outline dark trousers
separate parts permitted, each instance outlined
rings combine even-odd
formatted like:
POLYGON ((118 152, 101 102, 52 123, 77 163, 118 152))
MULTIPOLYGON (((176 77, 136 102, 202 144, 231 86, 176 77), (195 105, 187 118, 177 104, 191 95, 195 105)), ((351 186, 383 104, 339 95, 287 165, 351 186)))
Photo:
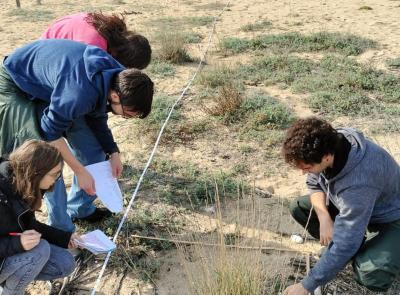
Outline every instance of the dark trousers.
MULTIPOLYGON (((400 251, 398 250, 400 243, 400 220, 389 223, 381 224, 370 224, 367 229, 364 240, 360 248, 353 258, 352 263, 356 280, 362 285, 373 291, 387 291, 395 279, 400 273, 400 251)), ((309 219, 307 229, 311 236, 319 239, 319 220, 314 210, 312 210, 310 220, 309 215, 312 207, 309 196, 303 196, 293 201, 290 205, 290 213, 296 221, 304 227, 309 219)), ((333 221, 339 212, 332 203, 327 207, 333 221)))

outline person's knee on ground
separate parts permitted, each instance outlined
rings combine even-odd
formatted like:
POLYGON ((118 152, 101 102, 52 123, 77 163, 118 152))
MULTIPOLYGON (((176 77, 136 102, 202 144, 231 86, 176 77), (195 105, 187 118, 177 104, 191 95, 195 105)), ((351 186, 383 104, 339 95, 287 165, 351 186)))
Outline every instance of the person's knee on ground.
POLYGON ((393 266, 382 264, 384 265, 379 265, 370 260, 366 261, 361 261, 356 257, 353 262, 353 268, 355 276, 355 280, 360 284, 364 286, 370 290, 380 292, 385 292, 389 289, 396 278, 396 274, 392 272, 393 266))

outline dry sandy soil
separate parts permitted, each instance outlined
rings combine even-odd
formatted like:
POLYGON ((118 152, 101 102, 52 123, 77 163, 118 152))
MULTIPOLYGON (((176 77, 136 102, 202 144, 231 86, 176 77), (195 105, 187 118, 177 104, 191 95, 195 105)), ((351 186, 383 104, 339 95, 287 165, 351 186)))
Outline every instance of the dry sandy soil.
MULTIPOLYGON (((205 69, 223 63, 231 65, 248 62, 253 57, 251 53, 224 57, 218 50, 217 44, 222 38, 230 36, 251 38, 259 34, 292 32, 312 33, 321 31, 351 33, 377 41, 379 45, 377 49, 369 50, 357 57, 359 61, 387 71, 386 59, 400 57, 400 0, 342 1, 315 0, 270 0, 258 1, 244 0, 231 2, 216 24, 216 31, 212 39, 205 69), (243 32, 240 27, 262 19, 270 20, 272 26, 256 32, 243 32), (364 6, 370 6, 372 10, 359 10, 364 6)), ((277 147, 270 151, 256 142, 245 142, 221 124, 212 124, 205 134, 187 143, 162 143, 155 157, 182 163, 189 163, 208 172, 229 171, 240 163, 248 163, 248 171, 240 176, 259 189, 273 191, 273 198, 257 198, 257 223, 240 225, 246 233, 256 231, 254 235, 260 240, 262 245, 295 250, 317 252, 320 248, 316 241, 308 241, 301 245, 293 244, 289 238, 291 234, 303 234, 302 230, 291 221, 285 206, 287 200, 306 193, 303 174, 290 169, 279 160, 269 161, 267 153, 278 154, 277 147), (243 146, 251 147, 255 152, 245 157, 241 151, 243 146)), ((83 11, 101 10, 106 13, 125 12, 128 26, 153 40, 160 29, 159 19, 218 15, 226 1, 192 0, 171 1, 167 0, 142 1, 128 0, 84 0, 43 0, 40 6, 33 0, 21 0, 22 10, 17 10, 13 0, 3 0, 0 9, 0 33, 2 37, 0 56, 5 56, 19 46, 38 38, 52 20, 67 14, 83 11)), ((179 248, 155 253, 159 266, 157 273, 151 280, 139 279, 144 276, 130 269, 119 271, 110 267, 97 294, 189 294, 189 280, 199 272, 197 262, 183 259, 179 248)), ((126 164, 141 169, 149 154, 153 142, 141 136, 127 140, 128 131, 135 126, 135 122, 126 123, 117 118, 111 118, 110 123, 126 164)), ((176 74, 170 77, 153 76, 157 92, 177 97, 195 71, 197 63, 175 66, 176 74)), ((299 117, 311 115, 311 111, 304 102, 304 96, 276 86, 260 87, 263 91, 287 104, 299 117)), ((250 216, 252 211, 248 201, 237 202, 232 201, 222 204, 223 227, 226 232, 233 232, 238 216, 250 216)), ((193 213, 186 213, 191 221, 192 231, 203 232, 213 232, 218 224, 209 206, 193 213)), ((188 125, 207 114, 200 112, 196 94, 200 91, 199 86, 194 86, 181 103, 188 125)), ((189 45, 190 56, 200 58, 206 44, 211 25, 200 26, 187 23, 187 30, 203 35, 202 43, 189 45)), ((400 154, 398 134, 392 134, 390 138, 381 133, 374 138, 391 151, 399 160, 400 154)), ((92 288, 99 269, 88 274, 88 279, 80 284, 81 290, 74 289, 71 294, 89 294, 84 288, 92 288)), ((140 206, 151 206, 159 200, 152 198, 151 188, 139 194, 140 206)), ((37 283, 30 288, 30 294, 44 294, 45 285, 37 283)), ((274 266, 278 273, 284 271, 287 258, 274 266)), ((353 124, 352 119, 338 118, 334 124, 353 124)), ((357 121, 357 127, 367 131, 369 126, 357 121)), ((132 189, 133 183, 126 182, 123 186, 132 189)), ((268 259, 277 259, 278 255, 270 255, 268 259)), ((158 49, 156 41, 152 47, 158 49)))

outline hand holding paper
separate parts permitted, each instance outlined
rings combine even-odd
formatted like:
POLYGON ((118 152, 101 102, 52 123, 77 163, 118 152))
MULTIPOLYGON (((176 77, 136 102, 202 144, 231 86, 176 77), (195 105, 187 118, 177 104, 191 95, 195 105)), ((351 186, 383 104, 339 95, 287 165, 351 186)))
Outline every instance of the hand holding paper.
POLYGON ((118 184, 117 179, 112 176, 111 166, 109 161, 104 161, 102 162, 96 163, 85 167, 93 177, 95 181, 96 193, 99 198, 102 202, 111 212, 116 213, 121 212, 123 208, 123 200, 121 191, 118 184))
POLYGON ((97 230, 90 232, 80 236, 79 239, 74 239, 74 243, 78 245, 80 248, 84 248, 96 255, 106 253, 115 249, 116 247, 115 243, 112 242, 102 231, 97 229, 97 230))

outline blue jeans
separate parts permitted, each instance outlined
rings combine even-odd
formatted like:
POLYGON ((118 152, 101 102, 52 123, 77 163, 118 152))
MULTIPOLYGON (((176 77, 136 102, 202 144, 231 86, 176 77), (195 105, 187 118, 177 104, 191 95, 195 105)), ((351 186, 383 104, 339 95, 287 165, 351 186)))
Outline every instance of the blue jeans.
MULTIPOLYGON (((79 187, 76 176, 74 176, 72 185, 68 197, 64 181, 61 177, 55 184, 54 191, 45 193, 45 200, 48 212, 48 224, 59 229, 66 231, 75 231, 75 226, 70 218, 82 218, 92 214, 95 210, 93 203, 96 197, 88 195, 79 187)), ((65 137, 72 152, 79 162, 84 166, 100 162, 105 160, 106 156, 98 141, 89 127, 86 123, 84 118, 80 118, 73 121, 72 126, 66 132, 65 137)))
POLYGON ((72 255, 67 250, 51 244, 44 240, 41 240, 39 244, 31 250, 11 256, 6 259, 0 272, 0 283, 3 284, 3 291, 0 295, 23 295, 26 288, 33 280, 51 280, 68 276, 75 268, 75 261, 72 255))

